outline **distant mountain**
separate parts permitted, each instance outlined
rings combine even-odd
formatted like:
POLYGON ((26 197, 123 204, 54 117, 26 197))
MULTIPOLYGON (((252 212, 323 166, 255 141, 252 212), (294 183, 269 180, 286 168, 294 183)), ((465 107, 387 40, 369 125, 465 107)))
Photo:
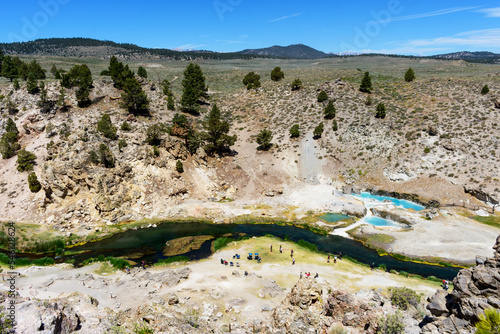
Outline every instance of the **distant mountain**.
POLYGON ((443 54, 432 56, 431 58, 445 59, 454 60, 462 60, 471 62, 490 63, 500 63, 500 54, 484 51, 476 52, 462 51, 453 53, 443 54))
POLYGON ((221 53, 209 51, 185 51, 156 48, 146 48, 127 43, 118 43, 110 41, 105 41, 87 38, 52 38, 48 39, 40 39, 28 42, 6 43, 0 43, 0 48, 5 54, 28 55, 58 56, 69 57, 85 57, 108 58, 113 55, 117 56, 124 59, 155 59, 159 58, 182 59, 190 60, 193 59, 233 59, 268 58, 268 56, 251 55, 247 55, 239 53, 221 53))
POLYGON ((237 53, 243 54, 252 55, 257 55, 281 58, 308 59, 312 59, 325 58, 331 56, 323 52, 310 47, 303 44, 293 44, 285 47, 281 46, 274 46, 266 48, 256 49, 247 49, 237 53))

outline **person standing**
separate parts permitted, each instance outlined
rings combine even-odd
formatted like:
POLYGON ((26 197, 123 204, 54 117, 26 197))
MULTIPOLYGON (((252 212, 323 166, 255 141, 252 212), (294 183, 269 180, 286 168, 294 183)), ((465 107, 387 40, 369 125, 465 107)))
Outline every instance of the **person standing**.
POLYGON ((282 253, 282 246, 280 244, 279 252, 282 253))
POLYGON ((295 260, 292 256, 292 265, 296 264, 295 263, 295 260))
POLYGON ((272 254, 272 243, 270 246, 270 251, 272 254))
POLYGON ((327 262, 328 263, 330 263, 330 255, 328 255, 327 262))

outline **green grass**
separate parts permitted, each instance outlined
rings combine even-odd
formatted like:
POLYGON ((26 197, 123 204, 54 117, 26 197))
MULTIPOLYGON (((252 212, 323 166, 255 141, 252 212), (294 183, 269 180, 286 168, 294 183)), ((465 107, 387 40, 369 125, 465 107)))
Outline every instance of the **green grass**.
POLYGON ((186 262, 190 261, 190 258, 186 256, 175 256, 165 259, 161 259, 154 265, 156 266, 174 263, 175 262, 186 262))
POLYGON ((217 238, 213 243, 213 248, 214 252, 219 250, 227 246, 230 242, 234 241, 234 239, 229 237, 220 237, 222 238, 217 238))
POLYGON ((496 216, 489 216, 485 217, 481 216, 477 216, 471 217, 475 220, 481 223, 498 228, 500 228, 500 216, 494 215, 496 216))
POLYGON ((85 266, 96 262, 109 262, 114 268, 119 269, 121 270, 130 265, 129 262, 123 259, 107 256, 109 257, 103 257, 105 256, 101 255, 96 258, 90 258, 86 260, 81 264, 85 266))

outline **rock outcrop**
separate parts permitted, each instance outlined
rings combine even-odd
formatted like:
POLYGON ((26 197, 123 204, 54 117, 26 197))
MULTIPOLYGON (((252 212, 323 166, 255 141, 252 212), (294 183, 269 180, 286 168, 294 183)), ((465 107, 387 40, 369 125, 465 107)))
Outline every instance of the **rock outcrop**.
POLYGON ((472 325, 479 320, 479 316, 488 308, 500 308, 500 236, 499 236, 494 247, 495 252, 493 258, 486 259, 478 257, 476 267, 461 270, 453 281, 454 285, 454 290, 449 294, 443 291, 439 291, 430 298, 427 308, 435 318, 429 318, 430 323, 423 327, 423 333, 474 333, 472 325))

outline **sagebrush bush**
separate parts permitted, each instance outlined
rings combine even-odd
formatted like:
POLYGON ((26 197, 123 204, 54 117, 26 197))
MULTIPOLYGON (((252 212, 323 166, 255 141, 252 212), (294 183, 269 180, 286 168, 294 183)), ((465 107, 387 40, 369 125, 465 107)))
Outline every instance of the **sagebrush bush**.
POLYGON ((391 295, 391 304, 395 305, 404 310, 408 309, 410 305, 416 308, 420 302, 420 296, 413 290, 409 288, 404 287, 398 288, 399 287, 389 288, 391 295))

